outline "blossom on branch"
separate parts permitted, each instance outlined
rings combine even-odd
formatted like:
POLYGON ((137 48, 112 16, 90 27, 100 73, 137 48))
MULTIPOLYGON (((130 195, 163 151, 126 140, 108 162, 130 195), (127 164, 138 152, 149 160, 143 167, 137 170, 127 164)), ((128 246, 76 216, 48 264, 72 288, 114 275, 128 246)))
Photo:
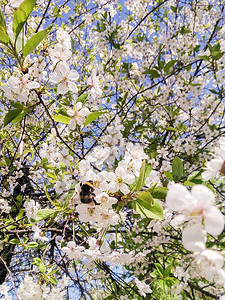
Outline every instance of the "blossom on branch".
POLYGON ((204 223, 205 230, 209 233, 213 235, 219 235, 223 231, 224 227, 224 216, 220 211, 215 205, 215 197, 213 193, 210 189, 205 186, 201 185, 195 185, 190 192, 185 187, 180 184, 173 184, 169 189, 166 199, 166 203, 169 208, 174 211, 178 212, 178 216, 175 217, 172 223, 173 225, 177 225, 182 223, 186 221, 190 221, 198 223, 204 223))
POLYGON ((70 70, 69 66, 66 62, 62 61, 60 61, 56 66, 53 72, 49 75, 50 81, 51 82, 55 84, 57 84, 57 93, 60 94, 65 94, 69 91, 76 93, 78 92, 77 86, 75 82, 78 80, 79 76, 78 72, 74 70, 70 70))

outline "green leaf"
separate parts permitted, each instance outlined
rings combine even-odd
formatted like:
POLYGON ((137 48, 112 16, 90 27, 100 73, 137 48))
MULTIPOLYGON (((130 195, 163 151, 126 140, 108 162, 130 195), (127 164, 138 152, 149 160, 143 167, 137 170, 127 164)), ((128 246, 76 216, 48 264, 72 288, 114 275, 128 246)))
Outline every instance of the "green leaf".
POLYGON ((164 276, 167 277, 170 275, 171 271, 171 265, 170 265, 166 267, 163 273, 164 273, 164 276))
POLYGON ((170 68, 174 66, 177 61, 178 60, 172 60, 170 61, 165 65, 164 70, 166 72, 168 72, 170 68))
POLYGON ((166 176, 169 181, 173 181, 173 176, 170 172, 166 171, 164 171, 165 176, 166 176))
POLYGON ((52 179, 56 181, 58 180, 56 179, 58 179, 56 174, 52 172, 47 172, 46 175, 52 179))
POLYGON ((215 60, 219 60, 222 56, 223 58, 224 52, 223 53, 221 52, 215 55, 212 54, 212 55, 215 60))
POLYGON ((152 197, 158 199, 163 199, 161 200, 165 199, 167 194, 168 188, 164 187, 156 187, 151 193, 152 197))
POLYGON ((96 112, 90 113, 86 119, 84 123, 84 126, 86 126, 92 122, 100 116, 106 112, 96 111, 96 112))
POLYGON ((78 97, 77 102, 82 102, 83 104, 87 101, 88 95, 88 93, 84 93, 78 97))
POLYGON ((20 5, 18 9, 15 11, 13 19, 13 30, 16 40, 18 36, 24 25, 26 21, 33 9, 36 3, 36 0, 24 0, 20 5))
POLYGON ((5 44, 3 45, 7 45, 9 42, 9 36, 7 34, 0 30, 0 43, 5 44))
POLYGON ((172 131, 176 132, 178 130, 170 126, 165 128, 167 129, 166 130, 168 131, 172 131))
POLYGON ((192 181, 196 179, 202 179, 201 175, 203 171, 204 170, 199 170, 201 171, 195 171, 190 174, 187 179, 188 181, 192 181))
POLYGON ((66 124, 69 124, 71 120, 71 118, 63 115, 54 115, 53 117, 54 121, 66 124))
POLYGON ((13 123, 17 123, 27 114, 26 111, 22 111, 19 115, 14 118, 11 122, 11 123, 15 124, 13 123))
POLYGON ((8 32, 6 30, 6 25, 4 17, 4 13, 3 15, 2 10, 0 10, 0 31, 2 31, 4 33, 8 32))
POLYGON ((164 275, 164 271, 162 266, 158 263, 155 263, 155 267, 156 267, 158 273, 162 276, 164 275))
POLYGON ((43 262, 41 262, 38 267, 41 273, 44 274, 46 272, 46 268, 43 262))
POLYGON ((150 70, 145 70, 147 71, 143 72, 143 74, 150 75, 151 78, 159 78, 160 76, 160 75, 157 71, 153 69, 148 69, 150 70))
POLYGON ((218 43, 214 45, 212 49, 214 50, 212 51, 220 51, 220 49, 221 47, 219 43, 218 43))
POLYGON ((136 177, 134 183, 130 185, 131 192, 136 191, 142 190, 141 189, 145 183, 146 179, 149 175, 152 169, 152 166, 150 164, 146 164, 145 160, 144 162, 143 160, 142 165, 140 171, 139 177, 136 177))
POLYGON ((55 5, 55 6, 52 13, 54 15, 58 13, 60 9, 56 6, 58 5, 55 5))
POLYGON ((147 161, 143 160, 140 170, 140 172, 137 183, 136 184, 135 189, 136 191, 140 191, 143 186, 145 182, 145 168, 146 162, 147 161))
POLYGON ((15 108, 19 109, 23 109, 23 106, 20 102, 10 101, 10 104, 15 108))
POLYGON ((175 13, 177 13, 177 7, 173 6, 170 6, 171 10, 175 13))
POLYGON ((45 273, 46 272, 46 268, 44 264, 40 258, 37 257, 32 260, 34 261, 33 264, 36 264, 34 265, 38 266, 39 269, 41 273, 45 273))
POLYGON ((135 211, 143 216, 147 218, 154 219, 163 219, 163 210, 161 204, 157 201, 155 199, 153 205, 149 204, 149 203, 144 201, 140 199, 136 199, 136 200, 132 202, 132 206, 135 211))
POLYGON ((6 156, 4 156, 4 160, 5 160, 7 166, 9 166, 11 164, 11 160, 6 156))
POLYGON ((208 90, 210 91, 214 94, 219 95, 220 93, 215 90, 211 89, 208 90))
POLYGON ((57 284, 57 279, 55 277, 51 276, 48 278, 49 282, 50 282, 54 284, 57 284))
POLYGON ((52 215, 55 211, 54 209, 40 209, 39 211, 38 209, 38 213, 37 211, 35 222, 39 222, 45 219, 46 219, 52 215))
POLYGON ((172 172, 174 181, 177 182, 180 180, 183 175, 184 171, 183 164, 180 158, 179 157, 175 157, 172 163, 172 172))
POLYGON ((41 260, 39 257, 36 257, 32 260, 35 261, 31 264, 34 264, 38 266, 42 261, 41 260))
POLYGON ((67 207, 69 203, 69 202, 73 195, 75 191, 75 187, 78 182, 76 181, 71 185, 71 189, 73 189, 69 191, 67 195, 65 200, 64 207, 67 207))
POLYGON ((205 55, 201 55, 203 56, 198 56, 199 58, 203 60, 210 61, 210 57, 205 55))
POLYGON ((47 189, 46 183, 44 183, 44 189, 48 200, 54 205, 56 204, 51 200, 51 198, 47 189))
POLYGON ((211 55, 214 57, 218 55, 219 54, 221 54, 221 51, 212 51, 211 55))
POLYGON ((19 239, 12 239, 8 242, 12 244, 18 244, 16 245, 20 244, 20 243, 19 239))
POLYGON ((158 63, 159 69, 162 70, 164 66, 165 62, 161 60, 159 60, 158 63))
POLYGON ((22 51, 24 56, 26 56, 32 52, 42 40, 46 38, 53 26, 54 25, 51 25, 46 29, 37 33, 29 39, 23 48, 23 50, 22 51))
POLYGON ((188 186, 192 187, 197 184, 191 181, 185 181, 184 184, 184 186, 188 186))
POLYGON ((145 202, 151 205, 151 207, 154 203, 154 200, 151 193, 146 191, 144 191, 140 193, 137 199, 140 199, 145 202))
POLYGON ((191 33, 191 30, 187 27, 183 26, 180 31, 182 35, 186 34, 191 33))
POLYGON ((13 110, 9 110, 7 114, 5 115, 4 122, 4 126, 5 126, 11 122, 22 112, 22 108, 20 108, 13 110))
POLYGON ((18 219, 19 221, 20 217, 21 219, 24 213, 24 209, 20 209, 20 210, 16 218, 17 221, 18 219))
POLYGON ((28 248, 34 248, 38 246, 39 244, 36 242, 30 242, 26 244, 28 248))

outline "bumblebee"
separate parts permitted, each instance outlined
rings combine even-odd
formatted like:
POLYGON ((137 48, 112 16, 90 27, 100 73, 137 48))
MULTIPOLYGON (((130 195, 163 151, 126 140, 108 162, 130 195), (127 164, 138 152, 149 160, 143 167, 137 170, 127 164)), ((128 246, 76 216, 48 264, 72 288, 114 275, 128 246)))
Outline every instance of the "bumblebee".
POLYGON ((95 203, 94 197, 95 197, 94 191, 93 182, 91 179, 90 181, 88 181, 81 185, 80 198, 81 202, 84 203, 88 204, 89 203, 95 203))

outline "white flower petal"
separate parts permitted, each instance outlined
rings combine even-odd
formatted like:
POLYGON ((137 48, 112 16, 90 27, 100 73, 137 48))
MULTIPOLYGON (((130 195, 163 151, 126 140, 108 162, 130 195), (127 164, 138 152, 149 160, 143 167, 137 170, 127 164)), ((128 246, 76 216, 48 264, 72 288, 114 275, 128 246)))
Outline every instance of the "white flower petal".
POLYGON ((57 89, 57 93, 60 94, 66 94, 64 93, 68 92, 68 85, 64 82, 60 83, 59 82, 57 89))
POLYGON ((167 191, 166 202, 167 206, 172 210, 177 211, 181 211, 189 209, 191 209, 191 207, 193 207, 195 201, 194 200, 187 188, 183 186, 180 184, 175 184, 170 187, 168 193, 167 191))
POLYGON ((192 189, 191 193, 193 197, 193 198, 197 199, 199 205, 206 210, 210 209, 213 205, 215 201, 215 197, 213 193, 210 189, 203 185, 195 185, 192 189))
POLYGON ((65 61, 61 61, 57 64, 56 71, 59 72, 65 76, 65 75, 69 73, 70 69, 69 71, 69 66, 65 61))
POLYGON ((127 174, 126 173, 125 169, 120 166, 118 166, 115 171, 115 174, 119 177, 123 177, 127 174))
POLYGON ((182 236, 182 242, 185 248, 190 251, 194 252, 201 251, 205 248, 205 243, 207 239, 206 231, 205 231, 200 223, 198 223, 196 224, 187 226, 184 230, 182 236))
POLYGON ((129 193, 130 191, 130 190, 127 185, 122 183, 122 185, 121 183, 119 188, 121 192, 125 195, 129 193))
POLYGON ((208 233, 214 235, 218 235, 223 231, 224 227, 224 217, 223 215, 217 207, 213 206, 210 210, 207 211, 204 218, 205 224, 205 228, 208 233))
POLYGON ((224 257, 217 252, 213 250, 209 249, 204 250, 201 254, 201 256, 211 263, 210 266, 212 263, 216 270, 217 270, 221 269, 223 266, 224 261, 224 257))
POLYGON ((128 174, 123 177, 124 182, 126 182, 128 184, 132 184, 135 180, 135 176, 132 174, 128 174))
POLYGON ((109 190, 113 193, 117 192, 119 190, 119 186, 117 182, 113 181, 111 182, 110 182, 108 186, 109 190))
POLYGON ((33 89, 41 87, 40 86, 40 84, 39 83, 34 81, 30 81, 30 82, 26 84, 26 87, 29 89, 33 89))
POLYGON ((78 89, 76 84, 74 82, 70 81, 68 83, 69 90, 73 92, 74 93, 78 93, 78 89))
POLYGON ((69 80, 73 81, 77 81, 79 77, 79 73, 77 71, 73 70, 71 70, 71 72, 70 70, 68 74, 69 80))

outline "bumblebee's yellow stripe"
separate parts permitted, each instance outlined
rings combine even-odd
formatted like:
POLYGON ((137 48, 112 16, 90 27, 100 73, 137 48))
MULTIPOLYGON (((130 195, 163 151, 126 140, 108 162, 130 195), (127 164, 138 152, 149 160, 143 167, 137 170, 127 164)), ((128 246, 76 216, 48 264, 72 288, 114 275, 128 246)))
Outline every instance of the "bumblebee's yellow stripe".
POLYGON ((94 188, 92 184, 93 183, 91 183, 88 181, 84 183, 83 186, 86 185, 87 185, 92 188, 94 188))

